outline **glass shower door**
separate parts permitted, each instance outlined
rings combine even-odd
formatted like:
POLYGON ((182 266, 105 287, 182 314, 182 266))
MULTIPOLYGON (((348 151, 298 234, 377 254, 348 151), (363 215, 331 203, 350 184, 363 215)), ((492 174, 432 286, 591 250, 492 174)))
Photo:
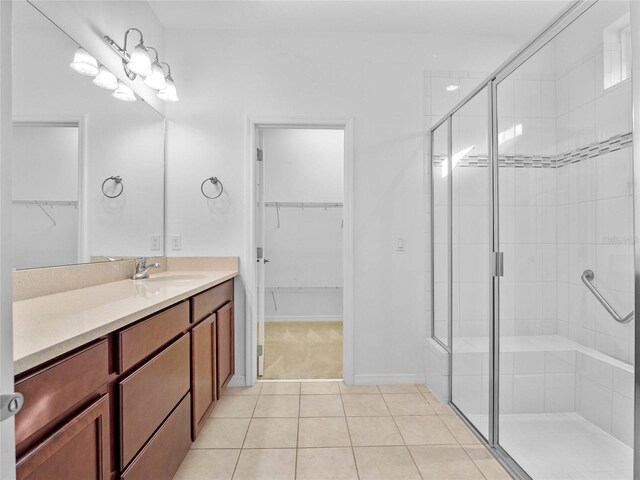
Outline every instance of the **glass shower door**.
POLYGON ((629 2, 599 2, 595 4, 518 68, 497 83, 497 145, 499 165, 499 243, 504 256, 504 275, 500 280, 499 345, 499 444, 534 480, 581 479, 633 479, 634 322, 620 323, 589 288, 594 288, 622 318, 634 309, 631 104, 631 82, 626 53, 629 23, 629 2))
MULTIPOLYGON (((451 188, 452 266, 451 273, 452 319, 451 365, 452 381, 452 402, 485 438, 489 438, 490 359, 491 311, 491 287, 492 277, 490 267, 491 229, 490 174, 488 154, 489 129, 488 118, 488 88, 484 88, 451 117, 451 188)), ((443 168, 441 174, 445 176, 450 173, 443 168)))

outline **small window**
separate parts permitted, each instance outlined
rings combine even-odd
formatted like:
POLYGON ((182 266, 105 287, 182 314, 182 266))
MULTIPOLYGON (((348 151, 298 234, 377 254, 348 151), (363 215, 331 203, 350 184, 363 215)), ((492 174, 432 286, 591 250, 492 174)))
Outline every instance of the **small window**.
POLYGON ((604 88, 607 89, 625 80, 631 76, 631 47, 630 24, 630 14, 627 13, 607 27, 603 33, 604 88))

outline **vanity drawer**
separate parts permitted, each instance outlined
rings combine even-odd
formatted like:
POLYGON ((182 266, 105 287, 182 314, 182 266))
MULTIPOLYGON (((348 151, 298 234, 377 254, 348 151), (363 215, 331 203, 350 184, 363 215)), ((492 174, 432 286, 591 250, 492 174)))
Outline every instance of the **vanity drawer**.
POLYGON ((42 428, 54 423, 81 402, 92 397, 98 398, 99 394, 98 389, 107 383, 109 371, 108 364, 108 341, 105 339, 68 357, 64 358, 45 368, 18 381, 15 386, 15 390, 23 394, 25 399, 24 406, 16 416, 15 424, 16 432, 16 444, 18 445, 42 428))
POLYGON ((189 328, 189 303, 185 301, 147 319, 118 333, 118 373, 124 372, 171 341, 181 333, 189 328))
MULTIPOLYGON (((190 347, 189 334, 185 334, 171 345, 122 381, 119 386, 120 400, 120 468, 124 469, 188 391, 190 387, 190 347)), ((190 420, 185 423, 190 428, 190 420)))
POLYGON ((182 461, 190 449, 191 443, 190 416, 190 395, 186 395, 160 428, 121 476, 121 480, 172 480, 182 461))
POLYGON ((191 298, 192 320, 195 323, 205 318, 228 302, 232 301, 233 299, 234 288, 233 279, 231 279, 191 298))

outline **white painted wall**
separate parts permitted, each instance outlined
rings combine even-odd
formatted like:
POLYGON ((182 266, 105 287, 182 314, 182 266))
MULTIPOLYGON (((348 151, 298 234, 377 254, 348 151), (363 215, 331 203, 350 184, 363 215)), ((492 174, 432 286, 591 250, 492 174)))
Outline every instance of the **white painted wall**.
MULTIPOLYGON (((342 276, 343 208, 300 208, 280 207, 266 207, 265 218, 265 256, 271 260, 265 267, 266 276, 265 281, 266 294, 265 311, 267 319, 313 320, 342 318, 342 291, 335 288, 343 285, 342 276)), ((343 201, 344 141, 344 132, 340 130, 308 129, 265 129, 263 134, 265 202, 325 202, 334 203, 343 201)))
MULTIPOLYGON (((516 48, 520 40, 452 32, 450 36, 413 34, 226 32, 169 30, 165 33, 168 56, 178 58, 171 66, 180 73, 181 101, 166 108, 171 121, 168 132, 168 234, 182 234, 182 246, 181 255, 240 255, 244 273, 251 267, 244 255, 245 229, 244 206, 245 172, 241 166, 245 155, 246 118, 355 118, 355 241, 356 247, 355 338, 355 381, 360 382, 415 380, 423 379, 422 346, 425 336, 425 313, 423 181, 423 70, 458 70, 461 64, 474 71, 490 70, 516 48), (208 203, 199 192, 200 181, 215 174, 224 182, 226 195, 219 201, 208 203), (406 252, 395 252, 395 240, 400 234, 406 238, 406 252)), ((237 371, 244 369, 245 348, 243 311, 236 310, 237 338, 236 351, 237 371)))

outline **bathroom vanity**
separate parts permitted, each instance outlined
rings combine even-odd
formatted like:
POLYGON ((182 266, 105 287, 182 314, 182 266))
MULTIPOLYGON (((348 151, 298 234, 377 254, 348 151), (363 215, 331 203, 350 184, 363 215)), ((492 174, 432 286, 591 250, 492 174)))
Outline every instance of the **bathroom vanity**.
POLYGON ((16 417, 17 479, 171 479, 234 374, 234 279, 237 269, 220 271, 163 272, 143 281, 124 280, 15 302, 16 390, 24 395, 25 405, 16 417), (38 321, 46 335, 37 335, 38 321))

